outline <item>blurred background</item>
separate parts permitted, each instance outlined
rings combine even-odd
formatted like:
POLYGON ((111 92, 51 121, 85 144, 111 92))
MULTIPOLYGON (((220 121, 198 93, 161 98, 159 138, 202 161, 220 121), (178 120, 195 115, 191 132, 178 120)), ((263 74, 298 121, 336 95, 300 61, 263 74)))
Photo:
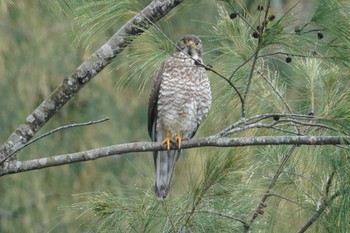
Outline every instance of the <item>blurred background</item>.
MULTIPOLYGON (((99 27, 97 22, 84 22, 84 17, 69 17, 70 8, 62 4, 47 4, 33 0, 19 1, 1 0, 0 8, 0 141, 4 142, 11 133, 62 81, 65 77, 71 73, 126 22, 136 11, 147 5, 150 1, 140 1, 126 14, 119 17, 117 21, 108 22, 99 27)), ((109 145, 140 141, 149 141, 147 130, 147 103, 153 74, 159 66, 163 54, 157 53, 158 43, 146 35, 137 39, 134 45, 124 51, 115 61, 99 74, 75 97, 39 131, 38 135, 60 126, 72 123, 84 122, 109 117, 109 121, 100 124, 65 130, 49 136, 30 146, 16 155, 19 160, 26 160, 91 149, 109 145), (142 62, 152 51, 160 57, 149 70, 140 69, 142 62), (150 47, 150 52, 144 49, 138 54, 138 47, 143 46, 150 47)), ((71 206, 81 200, 83 194, 105 191, 127 196, 140 189, 153 190, 153 161, 151 153, 137 153, 117 157, 113 156, 97 160, 0 177, 1 202, 0 207, 0 232, 80 232, 84 231, 71 206)), ((199 1, 187 1, 161 20, 157 26, 175 43, 183 34, 190 33, 199 35, 204 42, 205 56, 205 63, 218 63, 221 69, 220 62, 214 59, 216 45, 214 40, 210 40, 210 31, 220 14, 216 3, 221 1, 203 0, 199 1)), ((211 75, 213 89, 214 109, 199 131, 197 137, 216 133, 217 127, 240 117, 238 99, 232 92, 224 104, 221 98, 228 97, 219 92, 222 82, 211 75), (214 118, 216 107, 231 106, 223 109, 221 117, 214 118)), ((187 189, 178 180, 200 179, 205 154, 216 150, 190 149, 178 163, 173 192, 182 194, 187 189)), ((273 0, 272 4, 276 15, 287 5, 293 4, 294 1, 273 0)), ((303 0, 299 9, 306 9, 304 17, 307 17, 307 9, 312 9, 311 1, 303 0)), ((307 104, 295 103, 296 109, 308 114, 307 104)), ((169 41, 160 46, 169 54, 173 48, 169 41)), ((246 1, 248 8, 256 9, 257 1, 246 1)), ((247 170, 252 164, 245 164, 243 157, 242 162, 243 170, 247 170)), ((272 151, 260 151, 267 156, 272 151)), ((291 71, 285 68, 285 77, 291 71)), ((288 80, 288 85, 293 86, 293 81, 288 80)), ((291 98, 298 95, 291 91, 291 98)), ((245 153, 255 151, 246 148, 245 153)), ((259 109, 254 104, 252 110, 259 109)))

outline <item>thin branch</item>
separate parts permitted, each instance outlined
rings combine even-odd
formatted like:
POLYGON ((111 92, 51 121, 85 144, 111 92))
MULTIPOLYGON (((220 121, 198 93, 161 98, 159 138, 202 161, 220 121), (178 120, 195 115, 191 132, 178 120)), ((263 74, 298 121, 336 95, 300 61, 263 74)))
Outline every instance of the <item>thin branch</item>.
MULTIPOLYGON (((258 57, 259 51, 260 49, 258 44, 256 52, 254 54, 253 61, 251 66, 251 70, 248 77, 248 81, 243 97, 243 105, 245 105, 245 102, 247 98, 248 94, 249 93, 252 81, 255 68, 258 57)), ((246 109, 244 108, 242 113, 242 117, 245 117, 246 113, 246 109)))
MULTIPOLYGON (((228 136, 232 134, 250 129, 257 128, 266 128, 275 129, 275 130, 293 134, 298 135, 304 135, 298 131, 299 132, 295 132, 289 131, 278 127, 284 126, 288 126, 297 128, 298 127, 305 126, 321 128, 328 129, 337 132, 343 133, 344 135, 348 135, 347 132, 322 124, 318 123, 312 123, 295 120, 286 118, 286 119, 275 120, 274 122, 268 123, 246 123, 242 126, 238 126, 237 124, 229 130, 219 134, 221 136, 228 136)), ((262 120, 264 119, 259 119, 262 120)))
POLYGON ((243 15, 237 12, 236 11, 237 14, 246 24, 247 25, 254 31, 256 32, 256 30, 246 19, 243 15))
POLYGON ((229 131, 224 135, 227 136, 228 136, 232 134, 244 131, 249 129, 258 128, 265 128, 274 129, 274 126, 280 123, 276 121, 268 124, 262 123, 257 123, 246 125, 239 127, 237 127, 229 131))
MULTIPOLYGON (((295 120, 288 120, 289 122, 304 126, 306 126, 322 128, 331 130, 335 132, 339 132, 345 134, 343 135, 348 135, 348 133, 346 131, 340 130, 336 128, 326 125, 318 123, 313 123, 303 122, 295 120)), ((311 120, 310 118, 309 121, 311 120)))
POLYGON ((237 67, 232 73, 228 80, 231 81, 231 80, 238 70, 248 63, 255 55, 255 53, 253 53, 250 57, 237 67))
MULTIPOLYGON (((224 136, 228 136, 232 134, 250 129, 257 128, 261 128, 274 129, 278 131, 279 131, 296 135, 302 135, 301 133, 297 133, 292 131, 289 131, 275 126, 294 126, 295 128, 295 124, 297 121, 286 119, 285 120, 273 121, 275 122, 267 123, 253 123, 245 125, 240 127, 236 127, 233 129, 227 132, 226 132, 224 136), (285 122, 287 123, 285 124, 281 124, 285 122)), ((305 123, 311 126, 319 127, 317 124, 305 123)))
POLYGON ((270 191, 277 181, 277 180, 283 171, 283 168, 296 148, 299 145, 293 145, 285 155, 281 163, 274 176, 270 182, 267 189, 266 189, 265 193, 261 199, 257 207, 254 211, 249 221, 249 224, 244 228, 246 233, 247 232, 248 232, 250 227, 254 221, 258 216, 261 213, 262 209, 266 207, 266 202, 268 198, 270 195, 270 191))
POLYGON ((0 162, 0 166, 1 165, 8 159, 13 155, 15 154, 26 147, 34 143, 39 140, 44 138, 59 131, 66 129, 77 127, 79 127, 91 125, 101 123, 106 121, 110 119, 107 117, 99 120, 98 120, 81 123, 75 123, 62 126, 56 128, 48 132, 41 135, 34 139, 33 139, 26 144, 25 144, 21 147, 16 149, 16 150, 11 153, 0 162))
POLYGON ((236 87, 231 81, 231 78, 226 78, 226 77, 215 70, 210 66, 208 65, 206 65, 197 61, 197 64, 201 66, 207 70, 211 71, 212 72, 227 82, 234 90, 237 94, 240 100, 241 104, 241 111, 243 112, 245 107, 244 106, 244 102, 243 98, 241 94, 236 87))
POLYGON ((340 195, 340 192, 338 191, 329 197, 321 201, 321 205, 319 206, 317 210, 308 220, 297 232, 298 233, 302 233, 306 231, 321 215, 332 202, 336 197, 340 195))
POLYGON ((265 29, 267 25, 266 23, 268 20, 268 16, 271 5, 271 0, 268 0, 267 4, 266 5, 266 9, 264 17, 264 22, 263 22, 261 31, 263 32, 265 29))
POLYGON ((281 199, 285 200, 296 205, 300 206, 301 205, 296 202, 297 201, 291 200, 292 199, 286 197, 279 194, 273 193, 270 192, 268 195, 268 196, 272 196, 277 197, 281 199))
POLYGON ((264 113, 266 114, 261 114, 257 115, 247 118, 243 118, 239 120, 233 124, 220 131, 220 132, 215 135, 220 137, 224 136, 227 136, 227 133, 233 129, 242 125, 254 124, 265 119, 277 117, 280 118, 285 118, 290 119, 288 118, 302 119, 306 119, 311 118, 307 115, 297 114, 292 114, 274 113, 264 113))
MULTIPOLYGON (((15 163, 11 163, 4 169, 0 170, 0 176, 40 169, 56 166, 60 166, 77 162, 92 160, 114 155, 120 155, 133 152, 143 152, 159 150, 166 150, 166 146, 159 142, 134 142, 136 143, 131 143, 109 146, 86 151, 47 157, 25 161, 16 161, 15 163)), ((250 146, 273 145, 294 145, 292 149, 299 145, 350 145, 350 136, 269 136, 250 137, 230 138, 223 138, 211 136, 182 142, 182 149, 204 147, 243 147, 250 146)), ((273 186, 282 171, 280 168, 269 185, 268 191, 273 186)), ((171 145, 171 149, 177 149, 175 145, 171 145)), ((285 158, 288 157, 289 153, 285 158)))
POLYGON ((279 131, 281 132, 290 134, 295 135, 300 135, 298 136, 305 135, 299 132, 292 131, 283 129, 275 126, 273 126, 270 128, 277 130, 275 131, 279 131))
MULTIPOLYGON (((84 62, 70 75, 51 93, 49 97, 42 102, 26 119, 24 123, 17 128, 0 148, 0 160, 2 160, 14 151, 26 144, 60 109, 100 72, 138 36, 142 34, 147 29, 153 25, 148 21, 156 22, 168 13, 172 9, 184 1, 182 0, 153 0, 152 2, 121 27, 112 37, 84 62)), ((6 169, 7 163, 2 166, 6 169)))
MULTIPOLYGON (((254 53, 253 60, 251 67, 250 73, 249 73, 247 85, 245 91, 243 95, 243 104, 245 107, 245 102, 246 102, 251 85, 257 61, 259 57, 259 53, 261 48, 262 38, 262 33, 265 31, 267 19, 268 19, 269 10, 271 5, 271 0, 268 0, 266 6, 266 12, 265 10, 264 20, 261 26, 261 30, 257 33, 259 34, 258 41, 256 49, 254 53)), ((242 112, 242 117, 245 117, 246 113, 246 109, 244 108, 242 112)), ((255 28, 254 31, 256 31, 255 28)))

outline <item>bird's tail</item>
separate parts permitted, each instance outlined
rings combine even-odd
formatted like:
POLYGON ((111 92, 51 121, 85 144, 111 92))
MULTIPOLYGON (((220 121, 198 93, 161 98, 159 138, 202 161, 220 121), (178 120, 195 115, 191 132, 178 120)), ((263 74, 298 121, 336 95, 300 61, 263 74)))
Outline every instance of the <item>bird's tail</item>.
POLYGON ((158 198, 162 200, 165 199, 169 192, 170 192, 172 180, 174 175, 176 161, 177 161, 181 153, 181 150, 173 150, 169 151, 160 151, 154 152, 155 177, 155 192, 158 198))

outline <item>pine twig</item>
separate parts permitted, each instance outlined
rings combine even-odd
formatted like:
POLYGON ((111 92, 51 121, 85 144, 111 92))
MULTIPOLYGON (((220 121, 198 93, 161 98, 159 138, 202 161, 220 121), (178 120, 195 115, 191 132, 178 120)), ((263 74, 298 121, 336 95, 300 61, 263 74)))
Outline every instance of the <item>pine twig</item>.
POLYGON ((268 196, 272 196, 277 197, 281 199, 285 200, 296 205, 300 206, 297 202, 291 199, 286 197, 279 194, 273 193, 270 192, 268 195, 268 196))
POLYGON ((267 189, 266 189, 265 193, 261 199, 257 207, 254 211, 249 221, 249 225, 248 223, 244 228, 245 232, 249 232, 249 229, 252 224, 262 211, 262 209, 266 207, 266 202, 268 198, 270 195, 270 191, 273 187, 276 184, 277 180, 283 171, 283 169, 285 165, 291 156, 298 145, 293 145, 289 150, 287 154, 286 153, 281 163, 274 176, 270 182, 267 189))

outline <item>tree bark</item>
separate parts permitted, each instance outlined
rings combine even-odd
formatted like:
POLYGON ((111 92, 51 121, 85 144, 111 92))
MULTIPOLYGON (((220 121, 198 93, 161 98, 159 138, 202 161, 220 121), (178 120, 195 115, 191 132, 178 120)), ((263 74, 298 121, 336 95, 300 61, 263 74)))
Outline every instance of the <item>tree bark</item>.
MULTIPOLYGON (((59 166, 84 161, 92 160, 113 155, 120 155, 133 152, 142 152, 158 150, 166 150, 165 146, 161 143, 149 142, 134 142, 136 143, 131 143, 109 146, 92 150, 43 158, 25 161, 22 162, 18 161, 12 163, 4 169, 0 170, 0 176, 6 175, 55 166, 59 166)), ((216 136, 201 138, 183 142, 181 146, 182 149, 199 147, 241 147, 248 146, 271 145, 350 145, 350 136, 339 136, 341 137, 333 136, 267 136, 251 137, 229 138, 224 138, 216 136)), ((173 144, 171 149, 178 149, 173 144)))

